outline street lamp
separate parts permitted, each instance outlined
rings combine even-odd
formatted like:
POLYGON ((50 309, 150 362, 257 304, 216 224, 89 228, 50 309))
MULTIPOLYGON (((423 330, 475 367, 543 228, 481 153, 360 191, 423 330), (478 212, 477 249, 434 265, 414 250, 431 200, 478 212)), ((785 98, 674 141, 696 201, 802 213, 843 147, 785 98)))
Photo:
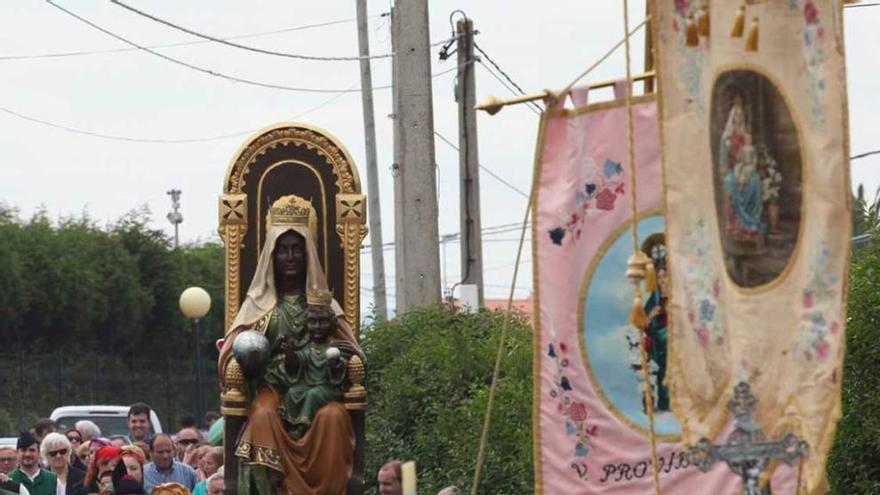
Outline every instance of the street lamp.
POLYGON ((203 367, 201 351, 201 334, 199 322, 209 311, 211 304, 211 299, 209 294, 203 289, 199 287, 189 287, 180 294, 179 306, 184 316, 192 320, 194 325, 196 361, 196 367, 197 391, 196 395, 197 403, 197 424, 201 425, 205 413, 203 367))

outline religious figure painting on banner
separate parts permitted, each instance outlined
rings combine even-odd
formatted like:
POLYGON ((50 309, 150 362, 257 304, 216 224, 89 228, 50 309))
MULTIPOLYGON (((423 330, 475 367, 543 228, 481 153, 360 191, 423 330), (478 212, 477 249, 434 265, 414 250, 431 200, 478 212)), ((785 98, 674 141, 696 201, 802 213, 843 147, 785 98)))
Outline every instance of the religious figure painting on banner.
POLYGON ((801 220, 801 155, 798 132, 784 98, 774 84, 765 76, 752 70, 738 69, 723 72, 716 78, 712 92, 710 143, 712 151, 715 201, 725 266, 730 278, 740 287, 756 287, 771 283, 786 270, 797 242, 801 220))

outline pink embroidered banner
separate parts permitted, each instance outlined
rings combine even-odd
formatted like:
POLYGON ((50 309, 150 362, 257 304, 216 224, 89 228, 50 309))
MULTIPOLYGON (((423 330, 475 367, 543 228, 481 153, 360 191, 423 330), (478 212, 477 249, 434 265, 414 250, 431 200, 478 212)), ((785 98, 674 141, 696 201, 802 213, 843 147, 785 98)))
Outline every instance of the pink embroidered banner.
POLYGON ((550 109, 544 113, 536 160, 537 195, 533 213, 533 266, 536 290, 534 411, 536 494, 654 494, 647 420, 644 410, 639 346, 641 330, 647 333, 651 376, 655 386, 654 403, 661 487, 664 493, 736 493, 740 481, 722 464, 705 475, 690 464, 680 439, 680 426, 669 407, 668 388, 665 383, 668 330, 666 320, 663 276, 666 264, 660 154, 656 103, 652 94, 634 99, 638 200, 638 231, 642 250, 652 257, 661 277, 661 290, 643 296, 651 322, 646 329, 636 329, 627 324, 633 298, 632 287, 625 276, 627 258, 632 254, 630 186, 626 131, 626 109, 622 100, 587 105, 585 90, 574 90, 572 99, 578 107, 550 109))
POLYGON ((847 154, 847 115, 841 2, 832 0, 778 0, 735 3, 717 0, 654 1, 663 143, 668 246, 671 270, 669 370, 672 401, 688 444, 702 437, 723 441, 721 431, 731 421, 726 407, 737 382, 748 382, 758 402, 754 417, 768 437, 776 439, 790 432, 808 442, 810 451, 804 466, 805 493, 826 493, 825 460, 833 441, 840 410, 840 389, 850 229, 850 189, 847 154))

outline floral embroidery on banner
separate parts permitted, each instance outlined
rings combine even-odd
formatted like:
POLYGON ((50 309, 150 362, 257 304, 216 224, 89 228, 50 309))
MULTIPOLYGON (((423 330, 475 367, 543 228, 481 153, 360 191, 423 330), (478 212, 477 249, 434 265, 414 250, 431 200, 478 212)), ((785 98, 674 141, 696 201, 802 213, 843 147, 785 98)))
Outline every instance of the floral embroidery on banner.
POLYGON ((841 322, 832 317, 840 312, 836 309, 839 278, 831 268, 828 248, 823 246, 813 255, 810 265, 810 279, 801 294, 800 301, 801 312, 799 330, 799 340, 793 348, 795 358, 802 358, 807 361, 815 361, 824 362, 831 354, 832 346, 838 338, 842 327, 841 322))
POLYGON ((825 50, 826 31, 819 17, 819 11, 813 0, 805 0, 802 11, 804 19, 803 40, 804 70, 809 79, 809 84, 811 107, 814 125, 822 125, 824 121, 824 110, 822 104, 821 96, 826 88, 826 83, 824 71, 824 64, 827 58, 825 50))
POLYGON ((685 273, 685 282, 683 286, 686 293, 686 305, 688 322, 691 330, 701 346, 705 349, 712 343, 719 344, 723 343, 723 338, 720 334, 722 329, 718 316, 718 301, 721 291, 721 283, 710 258, 711 250, 710 236, 704 219, 699 219, 687 237, 687 244, 695 263, 688 263, 685 273))
POLYGON ((688 103, 695 105, 699 111, 703 111, 702 75, 703 57, 703 51, 707 44, 701 41, 700 46, 687 46, 687 29, 688 17, 691 16, 692 22, 700 15, 700 3, 694 0, 675 0, 674 16, 672 20, 673 30, 677 36, 677 44, 680 56, 680 63, 679 70, 681 79, 685 84, 689 97, 688 103))
POLYGON ((573 458, 583 458, 588 456, 592 447, 592 438, 598 435, 598 425, 588 425, 589 413, 584 403, 572 399, 573 386, 566 372, 569 365, 569 345, 564 341, 557 340, 555 332, 551 332, 551 341, 547 350, 547 356, 551 358, 555 364, 555 371, 552 388, 549 392, 550 399, 556 402, 556 412, 564 416, 565 420, 565 429, 566 435, 575 439, 573 458))
POLYGON ((579 239, 583 233, 586 221, 615 208, 618 197, 624 194, 623 168, 619 162, 607 158, 600 168, 591 157, 586 157, 583 167, 583 173, 586 178, 582 186, 577 189, 572 200, 572 207, 568 210, 561 210, 557 212, 560 219, 560 225, 548 231, 548 235, 553 243, 561 246, 566 237, 573 242, 579 239))

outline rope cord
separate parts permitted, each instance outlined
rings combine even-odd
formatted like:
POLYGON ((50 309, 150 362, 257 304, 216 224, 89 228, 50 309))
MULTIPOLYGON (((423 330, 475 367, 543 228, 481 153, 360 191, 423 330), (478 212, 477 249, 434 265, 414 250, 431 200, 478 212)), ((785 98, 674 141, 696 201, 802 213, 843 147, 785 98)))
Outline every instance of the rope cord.
MULTIPOLYGON (((636 33, 640 29, 647 24, 651 16, 647 16, 642 22, 626 34, 626 37, 618 42, 596 61, 570 83, 559 93, 559 97, 562 98, 569 93, 573 86, 585 77, 603 62, 606 60, 621 46, 628 43, 629 37, 636 33)), ((630 68, 628 64, 626 68, 630 68)))
POLYGON ((477 495, 477 490, 485 457, 485 452, 488 441, 488 434, 491 424, 491 414, 500 373, 501 362, 504 354, 505 341, 512 310, 512 303, 514 296, 521 258, 529 216, 532 206, 534 195, 534 190, 532 190, 528 200, 522 224, 513 274, 507 304, 507 310, 504 316, 499 341, 498 351, 496 357, 482 429, 474 477, 471 490, 471 495, 477 495))
MULTIPOLYGON (((623 0, 625 37, 624 37, 626 65, 626 78, 625 101, 627 113, 627 143, 630 174, 630 190, 632 214, 632 246, 634 255, 640 253, 638 230, 638 204, 634 139, 634 129, 632 101, 632 84, 629 23, 628 8, 628 0, 623 0)), ((639 347, 644 387, 644 401, 648 418, 648 431, 651 450, 651 460, 654 490, 656 495, 661 495, 659 476, 659 471, 654 424, 653 395, 645 347, 646 333, 641 331, 642 342, 639 347)), ((640 281, 637 280, 634 285, 635 298, 640 299, 640 281)), ((644 20, 640 26, 645 25, 644 20)))

